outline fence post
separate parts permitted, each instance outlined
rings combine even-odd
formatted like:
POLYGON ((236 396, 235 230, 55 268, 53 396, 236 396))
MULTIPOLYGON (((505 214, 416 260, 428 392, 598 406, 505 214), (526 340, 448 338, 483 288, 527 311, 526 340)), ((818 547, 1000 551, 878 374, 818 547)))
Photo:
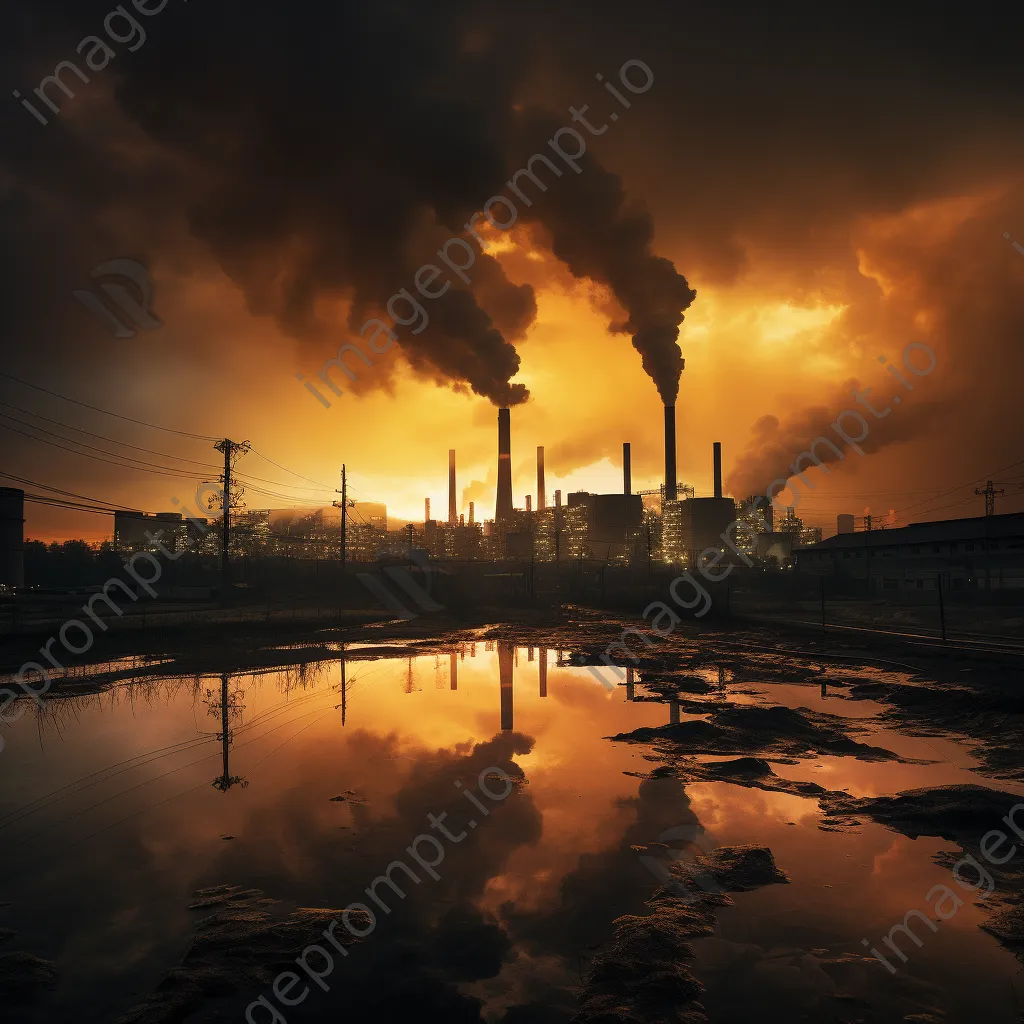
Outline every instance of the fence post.
POLYGON ((937 577, 937 585, 939 605, 941 636, 944 641, 946 640, 946 629, 944 607, 944 603, 942 591, 942 577, 940 573, 937 577))

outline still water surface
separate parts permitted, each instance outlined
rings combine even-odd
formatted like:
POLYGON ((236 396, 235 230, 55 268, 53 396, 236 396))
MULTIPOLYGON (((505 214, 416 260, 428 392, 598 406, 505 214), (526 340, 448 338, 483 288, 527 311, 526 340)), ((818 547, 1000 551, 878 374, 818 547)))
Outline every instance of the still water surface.
MULTIPOLYGON (((12 1009, 13 1019, 31 1021, 113 1020, 147 995, 187 949, 198 914, 186 908, 195 889, 223 883, 258 888, 289 906, 341 908, 353 900, 427 826, 426 817, 459 805, 475 745, 497 764, 510 758, 524 771, 525 783, 428 882, 354 951, 347 966, 364 956, 360 972, 346 981, 346 1005, 397 1020, 415 1012, 419 1021, 568 1021, 588 958, 610 937, 614 918, 643 909, 658 881, 640 856, 665 856, 664 846, 641 850, 671 829, 694 824, 708 833, 702 844, 767 844, 792 883, 735 895, 714 936, 696 941, 695 971, 709 990, 704 1001, 713 1021, 897 1021, 926 1011, 947 1020, 1012 1021, 1024 998, 1017 961, 977 926, 986 916, 969 901, 892 977, 865 953, 911 908, 929 909, 923 894, 951 876, 931 858, 954 845, 934 839, 911 840, 871 823, 855 833, 823 832, 816 800, 717 782, 683 787, 677 780, 637 778, 654 767, 645 746, 610 742, 608 735, 667 723, 674 713, 665 702, 627 700, 627 689, 562 662, 557 651, 467 642, 443 654, 415 655, 349 646, 343 660, 262 672, 123 683, 101 694, 55 702, 44 719, 27 715, 4 733, 7 745, 0 757, 0 905, 0 927, 18 932, 5 946, 56 961, 61 979, 54 993, 12 1009)), ((937 764, 906 765, 817 756, 774 768, 779 775, 866 795, 958 782, 986 783, 971 772, 974 761, 954 740, 916 738, 877 728, 863 740, 937 764)), ((827 710, 870 726, 879 706, 819 695, 816 686, 728 684, 731 699, 827 710)), ((244 1003, 225 1001, 190 1019, 243 1020, 244 1003)), ((290 1012, 288 1019, 315 1019, 331 1000, 290 1012)))

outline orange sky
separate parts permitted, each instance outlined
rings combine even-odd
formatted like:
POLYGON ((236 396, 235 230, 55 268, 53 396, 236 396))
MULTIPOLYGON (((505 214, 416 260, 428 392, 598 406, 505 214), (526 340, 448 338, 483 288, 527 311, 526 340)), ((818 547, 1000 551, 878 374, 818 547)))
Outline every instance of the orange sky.
MULTIPOLYGON (((654 226, 652 254, 671 260, 696 292, 678 336, 685 362, 677 407, 679 478, 710 494, 712 441, 723 442, 726 481, 743 497, 781 469, 749 444, 771 438, 789 460, 854 402, 851 388, 869 386, 880 407, 901 396, 885 419, 871 419, 865 453, 808 473, 797 514, 830 532, 840 511, 911 521, 982 513, 973 488, 993 472, 1005 491, 997 511, 1024 509, 1018 382, 1024 369, 1024 257, 1003 237, 1024 238, 1024 105, 990 38, 983 68, 961 52, 961 26, 931 26, 893 14, 884 47, 868 25, 793 25, 787 13, 738 21, 713 10, 622 19, 599 4, 568 31, 565 10, 529 5, 529 27, 501 13, 442 5, 432 22, 410 13, 408 26, 359 22, 360 31, 422 40, 421 62, 390 66, 389 90, 342 89, 363 79, 355 41, 351 67, 310 46, 308 33, 255 13, 247 31, 280 47, 281 63, 247 77, 260 53, 228 43, 201 49, 183 14, 146 42, 147 68, 126 62, 96 77, 44 132, 17 108, 16 142, 0 163, 0 197, 15 261, 1 282, 12 325, 9 371, 41 386, 134 418, 204 435, 250 441, 265 456, 328 487, 318 488, 249 454, 238 467, 292 500, 249 492, 249 508, 329 503, 345 462, 355 499, 384 502, 396 518, 421 519, 425 497, 445 516, 448 448, 457 449, 460 511, 493 515, 497 409, 418 355, 415 371, 397 347, 359 370, 359 384, 325 410, 294 377, 312 377, 350 335, 348 314, 372 315, 375 292, 359 274, 384 275, 383 292, 412 284, 390 270, 431 260, 437 244, 544 136, 521 138, 521 112, 539 104, 560 124, 585 100, 599 121, 613 102, 594 77, 642 53, 655 81, 587 151, 594 159, 559 198, 592 200, 617 174, 624 192, 623 219, 648 210, 654 226), (143 259, 155 282, 154 310, 165 326, 129 339, 113 339, 71 295, 97 263, 123 254, 143 259), (937 367, 908 393, 886 370, 911 342, 933 349, 937 367), (326 76, 332 90, 283 102, 301 83, 295 65, 326 76)), ((538 311, 522 337, 503 327, 532 398, 511 412, 515 505, 536 492, 534 451, 547 448, 547 489, 609 491, 621 487, 621 442, 631 441, 634 488, 656 488, 663 476, 662 404, 627 335, 611 332, 623 315, 606 286, 570 273, 535 225, 517 229, 496 254, 511 284, 533 286, 538 311)), ((0 471, 151 512, 171 509, 217 472, 210 443, 133 426, 0 379, 0 401, 148 450, 131 455, 164 466, 197 459, 195 480, 117 468, 3 430, 0 471)), ((30 504, 27 536, 109 538, 112 519, 30 504)), ((58 21, 33 34, 17 66, 24 77, 53 64, 58 21)), ((474 281, 482 307, 495 281, 474 281)))

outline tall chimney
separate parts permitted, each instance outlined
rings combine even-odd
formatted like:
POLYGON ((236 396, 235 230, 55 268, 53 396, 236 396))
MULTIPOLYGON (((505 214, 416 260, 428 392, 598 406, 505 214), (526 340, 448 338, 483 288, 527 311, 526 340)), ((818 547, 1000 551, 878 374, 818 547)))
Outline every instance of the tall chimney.
POLYGON ((544 446, 537 446, 537 489, 538 501, 537 506, 539 511, 545 510, 546 506, 545 472, 544 457, 544 446))
POLYGON ((721 442, 713 442, 713 449, 714 481, 714 498, 722 498, 722 449, 721 442))
POLYGON ((623 447, 623 493, 627 496, 632 493, 631 486, 631 447, 629 442, 624 442, 623 447))
POLYGON ((456 478, 456 453, 455 449, 449 449, 449 511, 448 520, 450 525, 455 525, 457 521, 456 478))
POLYGON ((555 495, 555 508, 561 508, 561 490, 556 488, 555 495))
POLYGON ((526 509, 527 513, 532 511, 532 496, 528 494, 525 497, 526 509))
POLYGON ((676 501, 677 494, 676 457, 675 405, 666 405, 664 410, 665 416, 665 501, 676 501))
POLYGON ((425 499, 425 522, 430 522, 430 499, 429 497, 425 499))
POLYGON ((495 518, 496 523, 503 524, 511 521, 513 507, 511 469, 511 442, 510 409, 501 407, 498 411, 498 469, 495 518))
POLYGON ((469 502, 469 525, 475 525, 475 502, 469 502))

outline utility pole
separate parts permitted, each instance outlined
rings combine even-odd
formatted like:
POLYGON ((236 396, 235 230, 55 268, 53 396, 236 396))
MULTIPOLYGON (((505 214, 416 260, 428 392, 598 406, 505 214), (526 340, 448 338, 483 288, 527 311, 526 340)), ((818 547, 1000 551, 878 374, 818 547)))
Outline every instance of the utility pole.
POLYGON ((340 559, 343 578, 345 572, 347 557, 347 509, 349 505, 347 497, 347 480, 346 467, 343 463, 341 471, 342 488, 334 492, 341 494, 341 502, 335 501, 331 504, 336 508, 340 508, 341 512, 340 543, 340 559))
POLYGON ((212 781, 212 786, 224 793, 236 784, 246 787, 248 783, 243 777, 230 775, 229 766, 229 751, 233 738, 229 724, 230 718, 240 713, 244 706, 236 701, 245 695, 238 689, 229 695, 227 674, 221 674, 220 699, 214 701, 214 691, 208 689, 206 702, 211 715, 220 716, 221 730, 216 737, 222 744, 222 775, 212 781))
POLYGON ((985 496, 985 516, 987 517, 995 515, 995 500, 996 496, 1002 496, 1006 493, 1003 489, 995 490, 993 480, 988 480, 984 489, 976 489, 975 494, 985 496))
POLYGON ((232 469, 235 458, 247 453, 251 447, 249 441, 238 443, 226 438, 214 445, 215 449, 224 454, 224 471, 222 479, 222 507, 223 511, 222 534, 221 580, 222 602, 227 600, 230 577, 230 558, 229 554, 230 540, 230 513, 233 506, 232 492, 232 469))

